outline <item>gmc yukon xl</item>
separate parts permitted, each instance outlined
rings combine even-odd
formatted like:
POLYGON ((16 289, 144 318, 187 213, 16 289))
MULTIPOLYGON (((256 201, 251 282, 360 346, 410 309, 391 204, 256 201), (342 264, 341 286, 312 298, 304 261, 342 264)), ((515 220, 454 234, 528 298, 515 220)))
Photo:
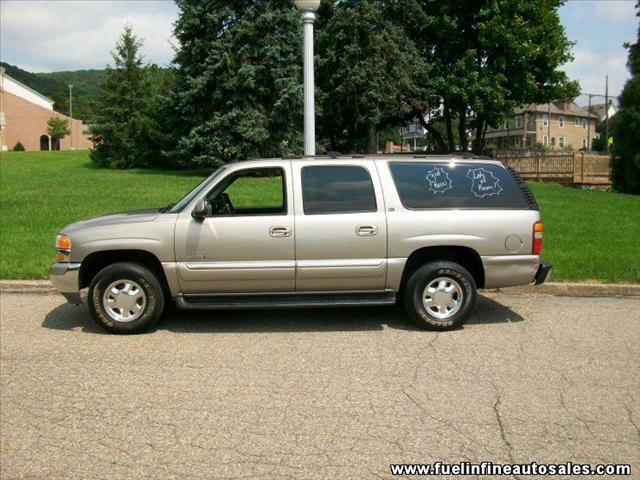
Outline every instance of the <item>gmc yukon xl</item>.
POLYGON ((234 162, 221 167, 175 204, 160 209, 108 215, 73 223, 62 230, 56 240, 56 262, 49 271, 52 283, 69 302, 80 304, 85 294, 93 318, 106 330, 116 333, 133 333, 151 328, 160 317, 167 302, 173 300, 181 309, 210 309, 332 306, 393 304, 401 300, 409 316, 422 327, 445 331, 460 326, 473 309, 477 289, 543 283, 552 267, 540 260, 543 226, 535 199, 516 173, 499 162, 477 157, 452 156, 312 157, 234 162), (265 194, 255 195, 259 184, 268 187, 265 194))

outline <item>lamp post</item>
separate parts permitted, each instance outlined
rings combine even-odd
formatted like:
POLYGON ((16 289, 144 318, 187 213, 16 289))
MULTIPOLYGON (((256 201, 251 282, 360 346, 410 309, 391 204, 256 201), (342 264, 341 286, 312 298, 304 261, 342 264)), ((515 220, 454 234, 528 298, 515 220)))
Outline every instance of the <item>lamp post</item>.
POLYGON ((304 152, 305 156, 311 156, 315 155, 315 116, 314 75, 314 56, 313 33, 313 25, 315 21, 315 12, 318 8, 320 4, 320 0, 294 0, 295 5, 302 14, 304 42, 304 64, 303 68, 304 86, 304 152))

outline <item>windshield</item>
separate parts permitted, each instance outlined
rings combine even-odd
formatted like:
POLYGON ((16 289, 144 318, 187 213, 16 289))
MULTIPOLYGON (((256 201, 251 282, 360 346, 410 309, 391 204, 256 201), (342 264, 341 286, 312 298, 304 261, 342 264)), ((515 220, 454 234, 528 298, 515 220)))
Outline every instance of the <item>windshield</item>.
POLYGON ((224 167, 220 167, 220 168, 213 172, 210 176, 205 179, 187 194, 178 202, 170 208, 166 210, 169 213, 178 213, 182 211, 201 191, 205 189, 209 182, 218 176, 224 171, 224 167))

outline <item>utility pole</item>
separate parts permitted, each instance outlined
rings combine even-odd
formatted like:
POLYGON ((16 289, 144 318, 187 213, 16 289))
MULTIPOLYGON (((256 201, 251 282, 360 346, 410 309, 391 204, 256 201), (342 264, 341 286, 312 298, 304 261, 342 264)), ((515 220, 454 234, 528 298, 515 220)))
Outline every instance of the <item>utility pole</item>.
POLYGON ((74 149, 73 138, 73 121, 72 100, 72 90, 73 86, 74 85, 70 84, 68 85, 69 91, 69 117, 70 137, 71 149, 73 150, 74 149))
POLYGON ((5 68, 0 66, 0 151, 4 151, 4 147, 8 149, 8 146, 5 147, 4 140, 4 133, 6 120, 5 118, 3 100, 4 102, 4 78, 5 68))
POLYGON ((608 108, 609 104, 608 89, 608 75, 606 75, 605 80, 605 148, 607 153, 609 153, 609 119, 608 108))
POLYGON ((590 118, 591 112, 591 101, 592 95, 588 93, 588 106, 587 113, 588 111, 587 124, 587 148, 590 152, 592 150, 591 146, 590 133, 590 124, 591 116, 590 118))
MULTIPOLYGON (((609 116, 608 111, 609 107, 609 103, 612 99, 616 99, 620 97, 608 94, 608 76, 606 76, 605 81, 605 95, 600 94, 586 93, 581 94, 588 96, 588 105, 589 115, 591 113, 592 98, 597 97, 601 98, 605 98, 605 106, 604 104, 605 112, 605 146, 607 153, 609 150, 608 140, 609 132, 608 134, 609 126, 609 116)), ((588 148, 591 149, 590 127, 590 123, 591 117, 589 116, 587 122, 587 134, 588 148)), ((600 120, 598 116, 594 115, 595 116, 596 124, 598 124, 600 120)))
POLYGON ((551 134, 550 136, 551 128, 551 102, 548 102, 547 121, 547 146, 550 150, 551 148, 551 134))
POLYGON ((303 68, 304 92, 304 152, 305 156, 315 156, 315 128, 314 63, 314 46, 313 41, 315 16, 315 12, 318 8, 320 4, 320 0, 294 0, 296 6, 301 12, 303 24, 304 61, 303 68))

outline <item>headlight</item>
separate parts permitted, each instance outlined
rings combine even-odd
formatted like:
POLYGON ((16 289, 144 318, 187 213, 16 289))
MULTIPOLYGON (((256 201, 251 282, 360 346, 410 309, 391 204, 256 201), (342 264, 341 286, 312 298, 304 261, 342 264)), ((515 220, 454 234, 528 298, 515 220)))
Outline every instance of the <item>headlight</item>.
POLYGON ((71 241, 69 237, 65 235, 57 235, 56 240, 56 261, 61 262, 69 262, 71 253, 71 241))

